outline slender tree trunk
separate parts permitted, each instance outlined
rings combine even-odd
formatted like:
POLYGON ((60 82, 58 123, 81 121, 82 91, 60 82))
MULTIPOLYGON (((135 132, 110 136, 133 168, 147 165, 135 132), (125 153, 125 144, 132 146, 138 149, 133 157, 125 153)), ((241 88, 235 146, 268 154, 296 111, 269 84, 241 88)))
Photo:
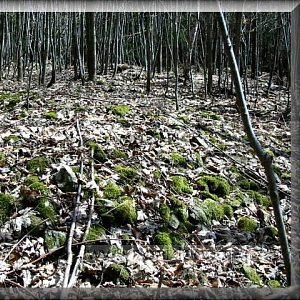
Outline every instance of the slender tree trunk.
POLYGON ((247 135, 251 145, 265 170, 265 172, 268 182, 268 186, 273 208, 280 241, 282 253, 286 270, 287 281, 290 286, 291 281, 291 265, 288 241, 283 220, 282 213, 280 206, 279 197, 276 181, 272 164, 272 158, 264 151, 253 130, 250 119, 245 98, 243 91, 238 68, 228 32, 221 8, 219 5, 220 13, 220 17, 219 21, 225 46, 231 68, 232 76, 235 85, 236 95, 245 131, 247 135))
POLYGON ((87 60, 88 76, 88 80, 91 81, 95 82, 96 80, 96 54, 95 25, 95 13, 93 12, 87 12, 86 15, 86 34, 87 54, 87 60))

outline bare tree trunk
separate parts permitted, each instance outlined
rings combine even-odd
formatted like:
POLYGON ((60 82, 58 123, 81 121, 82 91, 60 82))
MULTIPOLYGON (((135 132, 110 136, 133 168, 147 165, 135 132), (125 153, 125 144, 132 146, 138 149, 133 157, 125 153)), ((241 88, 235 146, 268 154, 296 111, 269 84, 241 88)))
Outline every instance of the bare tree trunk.
POLYGON ((95 13, 93 12, 87 12, 86 15, 86 34, 87 54, 87 61, 88 75, 88 80, 91 81, 95 82, 96 80, 96 54, 95 25, 95 13))
POLYGON ((152 64, 151 59, 152 61, 151 52, 151 41, 150 26, 151 16, 149 11, 146 15, 146 46, 147 64, 147 76, 146 89, 147 93, 149 93, 151 88, 151 68, 152 64))
POLYGON ((276 181, 272 164, 272 158, 264 151, 253 130, 250 119, 245 98, 243 91, 238 68, 228 32, 221 8, 219 5, 220 15, 219 21, 225 46, 229 61, 236 92, 236 95, 245 131, 247 135, 251 145, 265 170, 265 172, 268 182, 268 186, 273 208, 280 241, 283 258, 286 270, 287 281, 290 286, 291 280, 291 265, 288 241, 283 220, 282 213, 280 206, 279 197, 276 181))

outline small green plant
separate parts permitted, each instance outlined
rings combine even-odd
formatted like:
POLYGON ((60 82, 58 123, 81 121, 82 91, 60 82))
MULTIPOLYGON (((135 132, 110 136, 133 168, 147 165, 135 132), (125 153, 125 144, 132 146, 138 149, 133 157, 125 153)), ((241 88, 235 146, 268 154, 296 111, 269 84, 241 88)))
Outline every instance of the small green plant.
POLYGON ((48 167, 49 163, 48 159, 47 158, 42 156, 43 157, 37 157, 32 159, 27 162, 27 167, 30 172, 37 172, 38 170, 42 171, 46 169, 48 167))
POLYGON ((58 113, 55 111, 50 111, 48 112, 47 112, 43 115, 48 119, 57 119, 58 117, 58 113))
POLYGON ((9 135, 3 138, 4 143, 14 143, 18 141, 19 141, 19 137, 15 135, 9 135))
POLYGON ((220 120, 220 116, 219 116, 212 112, 204 111, 206 112, 201 112, 201 116, 202 118, 206 118, 216 120, 220 120))
POLYGON ((186 193, 191 194, 193 193, 193 189, 189 187, 188 182, 186 178, 182 176, 172 176, 169 178, 173 181, 172 186, 172 188, 175 192, 180 193, 186 193))
POLYGON ((183 120, 184 123, 187 124, 190 122, 190 118, 187 116, 183 115, 178 117, 182 120, 183 120))
POLYGON ((258 226, 257 222, 254 220, 244 216, 238 220, 238 228, 239 228, 245 231, 251 232, 255 232, 257 230, 258 226))
POLYGON ((216 144, 217 142, 217 141, 216 137, 213 136, 209 138, 209 139, 212 144, 216 144))
POLYGON ((226 151, 227 146, 225 144, 219 143, 218 145, 217 143, 217 148, 219 148, 219 149, 224 151, 225 149, 226 151))
POLYGON ((291 174, 289 173, 282 173, 281 178, 283 180, 290 180, 291 178, 291 174))
POLYGON ((25 184, 23 185, 29 186, 34 183, 37 182, 39 182, 40 181, 38 176, 35 176, 31 175, 29 176, 26 178, 25 178, 23 183, 25 184))
POLYGON ((165 232, 161 232, 161 233, 156 234, 154 238, 155 242, 156 245, 161 246, 162 246, 163 251, 163 255, 165 259, 172 259, 174 256, 174 251, 172 246, 172 242, 170 236, 170 234, 165 232))
POLYGON ((96 81, 96 85, 105 85, 105 81, 101 79, 96 81))
POLYGON ((110 182, 105 186, 103 193, 104 197, 108 199, 117 199, 122 193, 124 191, 115 184, 116 183, 110 182))
POLYGON ((271 200, 269 196, 263 195, 256 191, 248 190, 247 193, 256 203, 265 207, 270 207, 272 203, 271 204, 271 200))
POLYGON ((276 165, 272 165, 274 171, 280 178, 282 176, 282 172, 278 166, 276 165))
POLYGON ((200 153, 197 153, 195 154, 196 160, 197 165, 202 166, 203 166, 203 161, 202 157, 200 153))
POLYGON ((187 163, 186 158, 179 154, 180 153, 175 152, 171 154, 171 158, 175 164, 177 164, 182 167, 185 168, 187 167, 187 163))
POLYGON ((255 284, 259 284, 261 283, 261 279, 260 276, 259 276, 254 268, 244 265, 241 268, 241 270, 250 281, 251 281, 255 284))
POLYGON ((121 196, 118 200, 114 205, 114 210, 112 211, 115 217, 115 219, 118 225, 125 225, 129 223, 133 223, 136 221, 137 217, 137 212, 134 204, 134 200, 130 197, 126 196, 121 196))
POLYGON ((43 219, 34 215, 30 216, 30 224, 27 228, 28 232, 29 230, 33 236, 35 236, 40 237, 44 235, 46 227, 46 225, 43 219))
POLYGON ((273 152, 269 149, 265 149, 264 152, 272 158, 276 157, 275 156, 273 152))
POLYGON ((4 153, 0 153, 0 167, 5 166, 6 162, 6 155, 4 153))
POLYGON ((86 107, 80 106, 78 106, 74 108, 74 111, 77 112, 83 112, 88 110, 88 108, 86 107))
POLYGON ((131 109, 130 110, 130 106, 126 105, 119 105, 112 107, 112 109, 111 109, 114 114, 121 116, 123 116, 129 113, 131 109))

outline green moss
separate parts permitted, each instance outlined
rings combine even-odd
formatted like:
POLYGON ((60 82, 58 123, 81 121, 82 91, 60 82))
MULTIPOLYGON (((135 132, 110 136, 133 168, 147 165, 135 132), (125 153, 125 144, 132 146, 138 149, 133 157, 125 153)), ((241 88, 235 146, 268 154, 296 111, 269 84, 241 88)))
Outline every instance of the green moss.
POLYGON ((203 111, 202 113, 201 111, 201 116, 202 118, 206 118, 216 120, 220 120, 220 116, 219 116, 213 112, 207 111, 203 111))
POLYGON ((225 144, 219 143, 218 145, 217 143, 217 148, 219 148, 219 149, 224 151, 227 147, 225 144))
POLYGON ((272 165, 274 171, 280 178, 282 176, 282 172, 278 166, 276 165, 272 165))
POLYGON ((249 280, 253 282, 255 284, 259 284, 261 283, 261 279, 260 276, 259 276, 254 268, 244 265, 243 265, 241 269, 241 270, 249 280))
POLYGON ((114 170, 120 175, 121 179, 121 180, 126 181, 132 179, 139 179, 140 176, 139 176, 138 172, 134 169, 130 167, 123 167, 118 165, 114 167, 114 170))
POLYGON ((172 242, 170 236, 170 234, 165 232, 161 232, 161 233, 156 234, 154 238, 155 244, 159 246, 162 246, 164 259, 172 259, 174 256, 174 251, 172 246, 172 242))
POLYGON ((29 186, 34 183, 37 182, 39 182, 39 177, 37 176, 33 176, 32 175, 28 176, 28 177, 24 179, 24 185, 29 186))
POLYGON ((39 194, 43 194, 46 195, 50 193, 50 191, 46 185, 41 182, 34 182, 29 186, 30 190, 39 192, 39 194))
POLYGON ((2 167, 6 165, 6 155, 4 153, 0 153, 0 167, 2 167))
POLYGON ((48 112, 47 112, 43 115, 48 119, 57 119, 58 117, 58 113, 55 111, 50 111, 48 112))
POLYGON ((36 209, 41 215, 44 219, 48 218, 53 221, 53 220, 57 219, 57 213, 54 208, 53 206, 46 197, 42 197, 38 199, 38 204, 36 208, 36 209))
POLYGON ((33 215, 31 216, 30 217, 30 224, 27 229, 27 230, 32 232, 30 233, 34 236, 40 237, 43 236, 46 228, 46 225, 42 218, 38 217, 34 215, 33 215))
POLYGON ((201 191, 209 192, 209 188, 207 184, 204 180, 201 179, 197 180, 197 183, 196 181, 198 189, 201 191))
POLYGON ((96 85, 105 85, 105 81, 101 79, 96 81, 96 85))
POLYGON ((80 106, 76 106, 74 109, 75 112, 83 112, 88 110, 88 108, 86 107, 80 106))
POLYGON ((239 187, 245 190, 251 190, 255 191, 259 190, 259 188, 256 182, 252 181, 253 180, 249 180, 246 178, 242 178, 242 177, 238 180, 237 184, 239 187))
POLYGON ((200 153, 197 153, 195 154, 196 160, 197 165, 202 166, 203 166, 203 161, 202 157, 200 153))
POLYGON ((175 164, 177 164, 182 167, 186 168, 187 166, 187 162, 185 158, 186 157, 184 157, 178 153, 176 152, 175 152, 171 154, 171 158, 175 164))
POLYGON ((185 242, 183 238, 177 233, 173 232, 172 231, 169 235, 171 240, 172 245, 177 247, 181 247, 183 246, 185 242))
POLYGON ((172 186, 172 188, 175 192, 180 193, 186 193, 191 194, 193 193, 193 189, 189 187, 188 182, 186 178, 181 176, 172 176, 169 178, 173 181, 172 186))
POLYGON ((123 159, 127 158, 127 154, 126 153, 122 151, 117 149, 113 149, 111 155, 113 158, 123 158, 123 159))
POLYGON ((130 127, 130 123, 127 119, 123 118, 119 118, 116 120, 118 121, 116 122, 121 124, 125 127, 130 127))
POLYGON ((27 162, 27 167, 29 171, 34 173, 38 171, 38 170, 42 171, 44 170, 48 167, 49 163, 49 162, 47 158, 42 156, 43 157, 37 157, 32 159, 27 162))
POLYGON ((115 184, 116 183, 110 182, 105 186, 103 193, 104 197, 108 199, 117 199, 122 193, 124 191, 115 184))
POLYGON ((154 170, 153 173, 154 178, 158 180, 161 176, 161 172, 158 170, 154 170))
POLYGON ((209 139, 212 144, 216 144, 217 143, 217 139, 213 136, 209 138, 209 139))
POLYGON ((186 204, 182 201, 181 201, 175 197, 170 197, 169 199, 170 203, 171 211, 172 212, 175 214, 179 221, 187 221, 188 217, 188 209, 186 204))
POLYGON ((224 210, 223 205, 222 205, 216 201, 215 201, 211 199, 205 199, 204 201, 200 203, 200 207, 203 212, 204 212, 206 220, 202 220, 210 222, 213 220, 221 220, 224 216, 224 210))
POLYGON ((110 139, 110 135, 108 134, 107 134, 103 136, 104 141, 105 140, 109 140, 110 139))
POLYGON ((217 195, 210 193, 206 191, 202 191, 201 193, 202 199, 206 199, 209 198, 214 200, 217 201, 219 200, 219 197, 217 195))
POLYGON ((275 156, 273 152, 269 149, 267 149, 263 151, 272 158, 276 157, 275 156))
POLYGON ((131 197, 125 196, 121 196, 118 200, 114 205, 115 209, 112 211, 116 221, 118 225, 125 225, 129 223, 134 223, 137 219, 137 213, 136 209, 134 205, 134 201, 131 197))
POLYGON ((50 251, 58 248, 64 245, 66 240, 66 233, 64 232, 53 230, 46 230, 44 240, 45 238, 45 244, 46 248, 50 251))
POLYGON ((185 115, 182 115, 178 117, 186 124, 188 124, 190 122, 190 118, 189 117, 185 115))
POLYGON ((13 212, 13 204, 15 203, 15 199, 13 196, 1 193, 0 194, 0 224, 2 224, 6 222, 13 212))
POLYGON ((244 216, 245 217, 241 217, 238 221, 238 228, 239 228, 245 231, 254 232, 257 230, 258 226, 257 222, 254 220, 244 216))
POLYGON ((130 110, 130 106, 126 105, 116 105, 118 106, 113 106, 111 109, 114 114, 121 116, 125 115, 129 113, 131 109, 130 110))
POLYGON ((19 137, 15 135, 9 135, 5 137, 4 136, 3 140, 5 144, 8 143, 14 143, 18 141, 19 141, 19 137))
POLYGON ((231 206, 228 204, 224 204, 223 206, 224 214, 230 219, 233 217, 234 213, 232 206, 231 206))
POLYGON ((89 141, 87 144, 88 147, 94 150, 94 158, 98 161, 102 163, 106 162, 108 160, 107 155, 104 151, 98 144, 93 141, 89 141))
POLYGON ((274 238, 278 236, 278 229, 276 227, 269 225, 271 226, 267 226, 263 229, 265 229, 265 234, 271 237, 272 238, 274 238))
POLYGON ((102 226, 98 225, 94 224, 96 225, 92 225, 89 230, 88 234, 86 238, 88 240, 95 240, 99 239, 102 235, 105 235, 105 230, 102 226))
POLYGON ((247 193, 256 203, 265 207, 270 207, 272 205, 271 200, 269 196, 263 195, 256 191, 248 190, 247 193))
POLYGON ((190 233, 194 230, 195 226, 189 221, 183 221, 185 222, 181 222, 178 229, 180 231, 178 232, 186 233, 190 233))
POLYGON ((129 274, 125 267, 122 265, 116 263, 112 263, 114 264, 109 265, 105 271, 103 277, 104 281, 111 281, 115 284, 128 284, 129 278, 129 274))
POLYGON ((229 194, 231 189, 229 184, 226 179, 223 178, 219 176, 204 175, 201 179, 202 181, 206 182, 207 185, 210 193, 213 193, 220 197, 224 197, 228 195, 229 194))
POLYGON ((289 173, 282 173, 281 178, 284 180, 290 180, 291 178, 291 174, 289 173))
POLYGON ((275 280, 269 280, 268 282, 268 286, 270 286, 272 288, 278 288, 282 287, 282 286, 279 281, 275 280))
POLYGON ((240 173, 238 168, 235 166, 230 166, 229 169, 232 173, 239 174, 240 173))
POLYGON ((161 204, 159 208, 159 212, 165 223, 168 223, 170 220, 171 215, 171 211, 169 207, 167 205, 163 204, 161 204))

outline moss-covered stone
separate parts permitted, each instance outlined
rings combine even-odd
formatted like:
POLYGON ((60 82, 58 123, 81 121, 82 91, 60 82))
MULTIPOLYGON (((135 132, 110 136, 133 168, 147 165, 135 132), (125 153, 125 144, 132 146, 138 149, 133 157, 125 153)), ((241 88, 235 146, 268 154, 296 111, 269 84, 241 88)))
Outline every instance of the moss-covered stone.
POLYGON ((186 178, 182 176, 172 176, 169 178, 173 181, 172 186, 172 188, 175 192, 180 193, 186 193, 191 194, 193 193, 193 189, 188 185, 188 182, 186 178))
POLYGON ((37 205, 36 209, 44 219, 48 218, 52 221, 55 221, 53 220, 57 219, 57 213, 54 208, 53 206, 48 199, 49 198, 43 197, 37 199, 37 205))
POLYGON ((126 105, 116 105, 118 106, 113 106, 111 109, 112 112, 117 115, 122 116, 128 114, 131 110, 130 106, 126 105))
POLYGON ((118 200, 114 205, 115 209, 113 211, 114 217, 115 215, 115 220, 118 225, 125 225, 129 223, 134 223, 137 219, 137 212, 134 204, 134 200, 130 197, 126 196, 121 196, 118 200))
POLYGON ((119 186, 112 182, 108 182, 108 183, 105 187, 103 193, 104 197, 108 199, 116 199, 120 196, 122 195, 123 191, 119 186))
POLYGON ((45 233, 45 244, 46 248, 50 251, 58 248, 64 245, 66 240, 66 236, 67 236, 66 232, 59 231, 53 230, 46 230, 45 233))
POLYGON ((167 205, 163 204, 161 204, 159 208, 159 212, 165 223, 168 223, 170 220, 171 215, 171 211, 169 207, 167 205))
POLYGON ((179 154, 180 153, 175 152, 171 154, 171 158, 174 163, 184 168, 188 167, 187 166, 187 163, 186 158, 179 154))
POLYGON ((184 239, 177 233, 176 232, 172 232, 169 234, 173 248, 175 247, 177 248, 181 248, 185 243, 184 239))
POLYGON ((103 149, 96 143, 92 141, 90 141, 87 143, 88 147, 89 147, 94 150, 94 158, 98 161, 102 163, 106 162, 108 159, 107 155, 103 149))
POLYGON ((43 115, 48 119, 57 119, 58 117, 58 113, 55 111, 50 111, 48 112, 47 112, 43 115))
POLYGON ((254 232, 257 230, 258 226, 257 222, 254 220, 244 216, 245 217, 241 217, 238 221, 238 228, 239 228, 245 231, 254 232))
POLYGON ((270 197, 266 195, 262 195, 262 194, 256 191, 248 190, 247 193, 256 203, 265 207, 270 207, 272 205, 270 197))
POLYGON ((139 176, 138 172, 134 169, 130 167, 123 167, 118 165, 114 167, 114 170, 120 175, 121 179, 121 180, 126 182, 128 180, 139 179, 140 176, 139 176))
POLYGON ((156 234, 154 238, 155 244, 159 246, 162 246, 164 259, 172 259, 174 256, 174 251, 172 246, 172 242, 170 236, 170 234, 166 232, 162 232, 157 234, 156 234))
POLYGON ((19 137, 15 135, 9 135, 5 137, 4 136, 3 140, 5 144, 10 143, 17 143, 15 142, 19 141, 19 137))
POLYGON ((190 233, 194 230, 195 226, 189 221, 183 221, 185 222, 181 222, 178 229, 178 232, 183 233, 190 233))
POLYGON ((244 265, 241 268, 241 270, 250 281, 251 281, 255 284, 259 284, 261 283, 261 279, 260 276, 259 276, 254 268, 244 265))
POLYGON ((278 229, 275 227, 270 225, 265 227, 264 228, 264 233, 270 237, 273 238, 278 237, 278 229))
POLYGON ((30 224, 27 229, 29 231, 31 231, 31 235, 39 237, 44 236, 45 228, 46 230, 46 225, 43 219, 34 215, 30 216, 30 224))
POLYGON ((217 201, 219 200, 219 197, 218 196, 207 191, 202 191, 201 193, 202 199, 206 199, 209 198, 214 200, 217 201))
POLYGON ((125 267, 116 263, 113 263, 106 269, 103 275, 103 280, 106 281, 111 281, 115 284, 128 284, 129 278, 129 274, 125 267))
POLYGON ((27 167, 29 171, 34 173, 38 171, 38 170, 41 171, 45 170, 48 167, 49 163, 49 162, 47 158, 43 156, 39 157, 37 157, 32 159, 27 162, 27 167))
POLYGON ((197 180, 197 183, 196 181, 198 189, 201 191, 209 192, 209 188, 207 184, 204 180, 201 179, 197 180))
POLYGON ((224 214, 230 219, 233 217, 234 213, 232 206, 231 206, 228 204, 223 204, 223 206, 224 214))
POLYGON ((221 220, 224 216, 224 210, 223 205, 211 199, 205 199, 204 201, 200 203, 200 207, 203 211, 205 215, 206 219, 201 221, 206 221, 210 222, 213 220, 221 220))
POLYGON ((242 177, 238 180, 237 184, 239 187, 245 190, 251 190, 255 191, 259 190, 259 187, 255 181, 249 180, 246 178, 242 178, 242 177))
POLYGON ((32 175, 28 176, 27 178, 25 178, 23 183, 25 184, 23 185, 29 186, 34 183, 36 182, 40 182, 39 177, 37 176, 32 175))
POLYGON ((169 198, 171 210, 177 217, 179 221, 187 221, 188 217, 188 208, 186 204, 182 201, 178 199, 175 197, 171 197, 169 198))
POLYGON ((213 193, 220 197, 224 197, 228 195, 230 193, 230 189, 231 191, 230 185, 226 179, 219 176, 204 175, 201 179, 202 181, 206 182, 207 185, 210 193, 213 193))
POLYGON ((0 193, 0 224, 2 224, 5 222, 6 222, 13 212, 13 205, 15 202, 16 201, 14 197, 10 195, 6 194, 0 193))

